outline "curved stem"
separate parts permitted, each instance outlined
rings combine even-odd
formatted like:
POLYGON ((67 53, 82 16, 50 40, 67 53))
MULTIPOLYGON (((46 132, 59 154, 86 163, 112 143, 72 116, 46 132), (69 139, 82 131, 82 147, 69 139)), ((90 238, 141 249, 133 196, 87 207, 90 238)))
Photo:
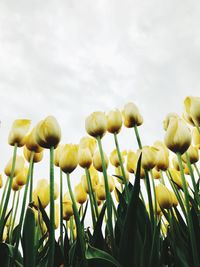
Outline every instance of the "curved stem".
POLYGON ((141 141, 138 130, 137 126, 135 124, 134 129, 135 133, 138 145, 140 149, 142 149, 142 145, 141 141))
POLYGON ((14 191, 12 205, 12 210, 10 216, 9 232, 9 243, 11 240, 11 233, 12 219, 13 214, 14 210, 15 201, 16 197, 16 193, 18 192, 14 191))
POLYGON ((0 206, 0 213, 1 215, 2 208, 4 201, 5 196, 8 186, 9 182, 9 178, 7 177, 6 183, 4 187, 2 196, 0 206))
POLYGON ((62 205, 63 197, 63 185, 62 170, 60 167, 60 239, 61 249, 63 253, 64 251, 63 236, 63 203, 62 205))

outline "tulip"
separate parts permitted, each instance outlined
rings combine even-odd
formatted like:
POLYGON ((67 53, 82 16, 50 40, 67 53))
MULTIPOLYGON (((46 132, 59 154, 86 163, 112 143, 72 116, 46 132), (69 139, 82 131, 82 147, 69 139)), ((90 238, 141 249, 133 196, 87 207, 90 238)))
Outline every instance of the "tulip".
POLYGON ((71 144, 67 144, 63 147, 62 152, 60 158, 59 165, 63 172, 68 173, 70 173, 77 167, 78 163, 78 145, 71 144))
MULTIPOLYGON (((94 192, 95 190, 95 189, 97 185, 99 182, 99 178, 97 170, 96 170, 92 165, 89 169, 91 179, 92 189, 94 192)), ((89 193, 88 182, 87 184, 87 179, 86 175, 83 175, 81 179, 81 182, 84 189, 86 193, 89 193)))
POLYGON ((8 234, 8 228, 9 227, 5 226, 3 231, 3 235, 2 240, 5 242, 7 240, 8 234))
MULTIPOLYGON (((117 151, 115 148, 111 153, 110 156, 110 161, 113 166, 117 168, 118 167, 120 166, 120 163, 117 151)), ((125 160, 124 157, 126 155, 126 151, 123 151, 121 154, 122 158, 122 162, 123 164, 125 160)))
POLYGON ((92 155, 89 149, 90 148, 79 148, 78 153, 78 161, 79 165, 83 168, 89 168, 91 166, 92 162, 92 155))
POLYGON ((57 203, 55 205, 55 213, 54 222, 55 226, 54 226, 56 230, 58 228, 59 224, 59 207, 57 203))
POLYGON ((170 174, 173 182, 177 185, 178 185, 179 188, 183 189, 183 185, 181 177, 180 172, 175 169, 169 169, 170 174))
POLYGON ((21 186, 17 183, 16 178, 14 178, 12 184, 12 189, 13 191, 17 191, 21 189, 21 186))
POLYGON ((160 142, 161 141, 156 141, 155 143, 154 141, 153 148, 154 146, 157 150, 156 157, 156 167, 159 171, 160 170, 166 171, 168 169, 169 165, 169 152, 167 148, 164 143, 160 142))
POLYGON ((86 130, 88 134, 94 137, 101 137, 106 133, 107 127, 107 122, 106 115, 102 112, 93 112, 91 115, 86 118, 85 125, 86 130))
MULTIPOLYGON (((103 172, 103 169, 101 156, 99 152, 100 151, 96 151, 93 156, 93 164, 94 168, 100 172, 103 172)), ((106 168, 108 167, 109 162, 106 154, 104 152, 104 157, 106 168)))
POLYGON ((79 143, 79 148, 82 149, 88 148, 90 150, 92 157, 96 149, 97 144, 96 139, 92 137, 86 136, 87 137, 82 137, 79 143))
POLYGON ((169 191, 171 195, 172 199, 172 202, 174 207, 178 206, 178 201, 176 196, 174 192, 173 191, 169 191))
POLYGON ((171 194, 168 188, 162 184, 158 184, 160 185, 156 186, 155 190, 156 194, 156 198, 159 205, 161 209, 168 209, 172 207, 173 206, 173 202, 171 194))
POLYGON ((199 150, 200 148, 200 134, 197 128, 193 128, 193 134, 192 132, 194 144, 199 150))
MULTIPOLYGON (((115 168, 115 173, 116 175, 121 177, 122 178, 122 171, 120 167, 116 167, 118 168, 115 168)), ((125 175, 126 181, 130 181, 129 180, 130 176, 129 178, 129 173, 126 169, 125 171, 125 175)), ((118 182, 122 184, 123 183, 124 183, 123 179, 118 178, 117 177, 118 182)))
MULTIPOLYGON (((14 173, 14 177, 20 172, 23 170, 25 161, 24 162, 24 158, 21 156, 16 156, 15 168, 14 173)), ((9 162, 7 164, 4 170, 5 174, 10 177, 11 175, 12 166, 13 162, 13 158, 11 158, 9 162)))
POLYGON ((12 146, 14 146, 16 143, 18 147, 22 147, 25 143, 25 137, 29 129, 31 121, 30 120, 22 119, 23 120, 19 119, 20 120, 15 120, 13 123, 10 133, 9 132, 8 143, 12 146))
POLYGON ((49 186, 48 181, 45 179, 41 179, 39 180, 38 181, 36 189, 33 192, 33 201, 36 206, 39 206, 38 199, 39 198, 41 203, 44 209, 48 205, 50 201, 50 197, 49 186))
POLYGON ((134 103, 129 103, 125 105, 123 110, 122 113, 122 114, 124 118, 124 123, 125 127, 130 128, 135 126, 139 126, 143 123, 143 119, 137 107, 134 103))
POLYGON ((54 200, 58 199, 59 193, 59 188, 57 183, 54 183, 54 200))
POLYGON ((165 143, 168 148, 175 153, 179 153, 182 154, 187 150, 191 143, 191 134, 189 129, 182 119, 175 117, 170 117, 167 124, 166 122, 165 124, 166 128, 165 143))
POLYGON ((56 119, 52 116, 48 116, 47 118, 39 122, 36 127, 35 134, 35 139, 38 145, 39 145, 44 148, 49 148, 53 147, 56 148, 60 141, 61 137, 61 130, 59 125, 56 119))
MULTIPOLYGON (((177 157, 176 156, 172 158, 172 162, 174 169, 177 169, 175 170, 180 171, 180 169, 177 157)), ((184 171, 185 174, 189 174, 189 169, 186 163, 184 162, 182 162, 184 171)))
POLYGON ((54 156, 54 165, 58 167, 59 167, 59 162, 61 157, 62 151, 64 147, 64 145, 60 145, 60 143, 55 150, 54 153, 55 151, 54 156))
POLYGON ((43 151, 43 148, 41 146, 40 147, 36 141, 36 127, 34 127, 31 132, 27 135, 25 141, 25 145, 28 150, 33 151, 36 153, 39 153, 43 151))
POLYGON ((154 179, 160 179, 161 177, 161 171, 156 169, 157 168, 153 168, 152 170, 152 174, 154 179))
POLYGON ((115 133, 119 133, 121 129, 122 125, 122 117, 120 112, 117 108, 116 110, 113 110, 108 113, 107 118, 107 131, 113 134, 115 133))
MULTIPOLYGON (((113 191, 115 187, 115 184, 114 180, 112 176, 108 175, 108 184, 110 192, 112 192, 113 191)), ((104 179, 102 176, 101 183, 102 184, 104 185, 105 188, 104 179)))
POLYGON ((21 172, 19 172, 15 178, 16 183, 20 186, 21 186, 25 185, 27 181, 28 170, 29 169, 25 167, 21 172))
POLYGON ((104 184, 98 184, 96 188, 96 195, 98 200, 104 201, 106 199, 106 195, 105 188, 104 184))
POLYGON ((2 174, 0 174, 0 188, 4 187, 3 186, 3 183, 2 174))
MULTIPOLYGON (((136 171, 138 159, 137 155, 133 151, 129 151, 127 155, 127 165, 126 167, 128 172, 132 173, 136 173, 136 171)), ((140 170, 140 178, 143 179, 145 177, 145 173, 144 168, 141 167, 140 170)))
POLYGON ((193 164, 197 162, 198 162, 199 158, 198 148, 191 145, 188 149, 186 153, 184 153, 182 156, 182 158, 185 163, 187 162, 186 155, 186 154, 187 153, 189 157, 190 163, 193 164))
MULTIPOLYGON (((36 163, 41 161, 43 157, 43 151, 42 151, 38 153, 35 152, 33 156, 33 162, 36 163)), ((25 159, 29 162, 31 161, 31 156, 32 152, 28 149, 27 148, 25 145, 23 151, 25 159)))
POLYGON ((146 146, 145 146, 141 149, 143 150, 138 150, 137 152, 137 156, 138 158, 140 154, 142 151, 142 159, 141 164, 142 168, 146 169, 147 170, 153 169, 155 167, 156 163, 156 157, 157 149, 155 149, 154 147, 146 146))
POLYGON ((75 186, 74 193, 76 201, 77 202, 80 204, 83 204, 87 199, 87 194, 84 189, 81 182, 80 184, 79 182, 79 184, 75 186))
POLYGON ((199 126, 200 126, 200 97, 196 97, 188 96, 184 101, 185 110, 187 114, 187 117, 189 121, 192 125, 199 126))

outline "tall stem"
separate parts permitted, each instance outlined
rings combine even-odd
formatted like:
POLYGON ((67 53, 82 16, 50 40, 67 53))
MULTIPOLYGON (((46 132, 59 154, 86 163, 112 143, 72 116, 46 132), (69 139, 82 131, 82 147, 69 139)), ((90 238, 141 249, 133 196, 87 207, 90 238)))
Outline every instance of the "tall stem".
POLYGON ((12 220, 14 209, 15 201, 16 197, 16 193, 18 192, 14 191, 12 205, 12 210, 10 216, 9 232, 9 241, 11 241, 11 232, 12 220))
MULTIPOLYGON (((33 176, 34 164, 33 162, 31 170, 30 183, 29 199, 29 202, 32 202, 32 198, 33 184, 33 176)), ((33 151, 32 153, 34 153, 33 151)))
POLYGON ((2 196, 0 206, 0 213, 1 215, 2 208, 4 201, 6 192, 8 187, 9 181, 9 177, 7 177, 6 183, 4 187, 2 196))
POLYGON ((62 205, 63 197, 63 185, 62 170, 60 167, 60 237, 61 249, 63 253, 64 251, 63 236, 63 203, 62 205))
POLYGON ((135 133, 138 145, 140 149, 142 149, 142 145, 141 141, 138 130, 137 126, 135 124, 134 129, 135 133))
POLYGON ((15 206, 13 219, 11 225, 10 233, 11 241, 12 243, 12 235, 15 224, 16 217, 18 209, 19 202, 20 196, 20 189, 18 192, 16 204, 15 206))

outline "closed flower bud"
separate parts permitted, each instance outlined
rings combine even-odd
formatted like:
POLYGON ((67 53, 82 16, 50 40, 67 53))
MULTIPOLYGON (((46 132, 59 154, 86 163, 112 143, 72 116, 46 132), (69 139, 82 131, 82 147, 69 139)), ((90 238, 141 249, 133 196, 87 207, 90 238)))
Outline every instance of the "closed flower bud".
MULTIPOLYGON (((174 169, 169 169, 169 170, 172 180, 179 188, 183 189, 183 185, 180 172, 174 169)), ((187 185, 188 185, 188 184, 186 181, 187 185)))
POLYGON ((68 173, 70 173, 77 167, 78 163, 78 145, 71 144, 67 144, 63 147, 59 163, 59 165, 63 172, 68 173))
POLYGON ((172 198, 172 202, 174 207, 178 206, 178 201, 176 196, 174 192, 172 191, 170 191, 171 196, 172 198))
MULTIPOLYGON (((123 178, 123 176, 120 165, 119 167, 115 168, 115 173, 116 175, 121 177, 123 179, 117 178, 117 179, 120 184, 123 184, 124 183, 123 178)), ((125 168, 125 175, 126 181, 129 181, 129 173, 125 168)))
POLYGON ((58 167, 59 167, 59 163, 61 156, 62 151, 64 147, 64 145, 58 145, 54 152, 54 165, 58 167))
POLYGON ((3 186, 3 183, 2 174, 0 174, 0 188, 4 187, 3 186))
MULTIPOLYGON (((98 151, 97 150, 93 156, 93 164, 94 168, 100 172, 103 172, 102 162, 100 152, 98 151)), ((104 152, 104 157, 106 168, 108 167, 109 162, 106 154, 104 152)))
MULTIPOLYGON (((138 156, 133 151, 129 151, 127 155, 127 165, 126 167, 128 172, 132 173, 136 173, 138 158, 138 156)), ((143 167, 141 165, 140 172, 140 177, 142 180, 145 176, 145 172, 143 167)))
POLYGON ((20 186, 22 186, 26 184, 27 180, 28 172, 28 168, 25 167, 21 172, 19 172, 15 178, 16 183, 20 186))
POLYGON ((106 132, 107 128, 107 121, 105 113, 101 112, 93 112, 91 115, 86 118, 85 125, 86 130, 88 134, 94 137, 98 137, 98 136, 102 137, 106 132))
MULTIPOLYGON (((115 148, 111 153, 110 156, 110 161, 113 166, 117 168, 119 165, 120 167, 120 163, 117 151, 115 148)), ((125 160, 124 158, 124 154, 125 156, 126 152, 122 152, 121 154, 123 164, 125 160)))
POLYGON ((106 198, 106 194, 104 185, 100 183, 100 184, 97 185, 96 190, 96 195, 98 200, 104 201, 106 198))
MULTIPOLYGON (((14 177, 20 172, 23 170, 25 161, 24 162, 24 158, 21 156, 16 156, 16 159, 14 173, 14 177)), ((7 164, 4 170, 4 171, 6 175, 7 176, 11 176, 11 171, 13 162, 13 158, 11 158, 9 162, 7 164)))
MULTIPOLYGON (((42 151, 39 153, 34 152, 33 161, 35 163, 40 162, 42 160, 43 156, 43 151, 42 151)), ((25 145, 23 151, 25 159, 29 162, 30 162, 31 158, 31 154, 32 152, 30 150, 29 151, 25 145)))
POLYGON ((58 199, 59 195, 59 188, 57 183, 54 183, 54 200, 58 199))
POLYGON ((65 220, 69 220, 72 215, 73 217, 74 212, 73 211, 72 202, 69 196, 68 197, 68 193, 66 193, 63 197, 63 203, 62 201, 63 207, 63 219, 65 220))
POLYGON ((84 189, 81 182, 80 184, 79 182, 79 184, 75 186, 74 193, 76 201, 77 202, 80 204, 83 204, 87 199, 87 194, 84 189))
POLYGON ((3 231, 3 235, 2 238, 4 242, 5 242, 8 236, 8 228, 9 227, 5 226, 3 231))
POLYGON ((199 155, 198 148, 191 145, 186 152, 182 156, 183 161, 184 161, 186 164, 187 160, 186 154, 187 153, 189 157, 190 163, 193 164, 197 162, 198 162, 199 158, 199 155))
POLYGON ((108 113, 107 118, 107 131, 114 134, 115 133, 119 133, 121 129, 122 125, 122 117, 120 112, 117 108, 116 110, 113 110, 108 113))
POLYGON ((173 202, 171 194, 168 188, 162 184, 160 184, 155 188, 156 194, 156 198, 159 205, 161 209, 168 209, 172 207, 173 206, 173 202))
POLYGON ((171 117, 167 126, 166 131, 165 139, 165 143, 168 148, 175 153, 177 153, 177 152, 182 154, 187 150, 191 143, 191 134, 189 129, 182 119, 171 117))
MULTIPOLYGON (((92 166, 91 166, 89 170, 92 184, 92 190, 95 191, 96 187, 99 182, 99 178, 97 170, 92 166)), ((86 175, 83 175, 81 179, 81 181, 83 188, 84 189, 86 193, 90 193, 89 192, 88 186, 87 179, 86 175)))
POLYGON ((124 123, 125 127, 130 128, 135 126, 139 126, 143 123, 143 119, 137 107, 134 103, 129 103, 125 105, 123 110, 122 113, 122 114, 124 118, 124 123))
POLYGON ((55 209, 54 224, 54 229, 57 229, 59 226, 59 207, 57 203, 55 205, 55 209))
POLYGON ((96 149, 97 145, 97 143, 96 139, 92 137, 86 136, 87 137, 82 137, 79 143, 79 148, 82 149, 88 148, 90 150, 92 157, 96 149))
POLYGON ((79 146, 78 155, 78 161, 79 165, 83 168, 89 168, 91 166, 92 162, 92 155, 89 149, 90 148, 80 148, 79 146))
POLYGON ((33 151, 37 153, 38 153, 42 152, 44 148, 41 147, 41 145, 40 147, 36 141, 36 128, 34 127, 30 133, 26 136, 25 142, 25 146, 26 146, 28 150, 33 151))
POLYGON ((138 150, 137 155, 138 159, 140 154, 142 151, 142 157, 141 164, 142 168, 146 169, 147 170, 153 169, 155 167, 156 163, 156 157, 157 149, 154 148, 149 146, 145 146, 141 149, 143 150, 138 150))
POLYGON ((193 125, 200 126, 200 97, 195 97, 189 96, 188 98, 187 96, 184 102, 185 110, 186 111, 188 116, 193 123, 193 125))
MULTIPOLYGON (((113 177, 109 175, 108 176, 108 183, 109 191, 112 192, 113 191, 115 187, 115 183, 113 177)), ((105 188, 104 179, 104 177, 102 177, 101 184, 103 184, 105 188)))
POLYGON ((199 133, 197 128, 193 128, 193 134, 192 132, 194 144, 199 150, 200 148, 200 133, 199 133))
POLYGON ((21 186, 17 183, 16 178, 14 178, 12 184, 12 189, 13 191, 17 191, 21 189, 21 186))
POLYGON ((31 122, 30 120, 23 119, 21 120, 15 120, 13 123, 8 139, 8 143, 13 146, 14 146, 16 143, 18 147, 22 147, 25 143, 25 137, 29 129, 31 122))
POLYGON ((156 169, 158 168, 153 168, 152 170, 152 174, 154 179, 160 179, 161 177, 161 171, 159 170, 156 169))
POLYGON ((61 130, 59 125, 56 119, 52 116, 48 116, 47 118, 39 122, 36 127, 35 133, 35 137, 37 144, 44 148, 49 148, 53 147, 56 148, 60 141, 61 137, 61 130))
POLYGON ((42 179, 38 181, 36 189, 33 192, 33 196, 32 196, 34 204, 38 207, 39 205, 38 198, 39 198, 41 203, 44 209, 49 204, 50 200, 49 185, 47 180, 46 179, 42 179))
POLYGON ((154 147, 157 149, 156 158, 156 167, 159 171, 160 170, 166 171, 168 169, 169 165, 169 152, 167 148, 164 143, 160 142, 161 141, 156 141, 153 146, 154 147))

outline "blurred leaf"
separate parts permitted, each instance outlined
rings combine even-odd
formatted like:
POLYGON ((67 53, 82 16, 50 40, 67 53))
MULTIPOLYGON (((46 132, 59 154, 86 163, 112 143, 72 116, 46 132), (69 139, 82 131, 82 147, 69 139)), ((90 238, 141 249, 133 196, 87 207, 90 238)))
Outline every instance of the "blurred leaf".
POLYGON ((87 200, 83 214, 81 221, 81 224, 84 225, 84 222, 87 211, 88 204, 88 200, 87 200))
POLYGON ((0 266, 3 267, 10 267, 11 265, 12 259, 16 265, 16 261, 18 265, 19 266, 23 266, 23 260, 19 251, 18 249, 17 255, 15 260, 13 260, 14 252, 15 247, 6 243, 0 243, 0 266))
POLYGON ((42 205, 40 200, 38 196, 39 208, 39 209, 42 215, 43 220, 45 223, 48 230, 49 233, 50 231, 50 221, 48 216, 42 205))

